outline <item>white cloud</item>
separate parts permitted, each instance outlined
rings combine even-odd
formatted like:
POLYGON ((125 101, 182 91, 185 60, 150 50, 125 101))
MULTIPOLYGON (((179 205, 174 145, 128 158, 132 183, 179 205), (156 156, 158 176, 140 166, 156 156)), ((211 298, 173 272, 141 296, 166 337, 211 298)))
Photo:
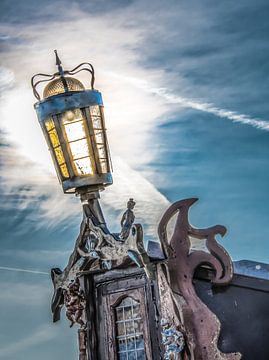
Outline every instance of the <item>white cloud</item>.
POLYGON ((29 215, 37 228, 44 226, 54 226, 71 219, 73 221, 80 217, 79 208, 79 203, 72 198, 63 195, 59 186, 57 178, 51 174, 39 165, 34 163, 18 153, 18 151, 12 146, 1 148, 3 165, 1 166, 2 176, 1 182, 2 194, 8 199, 4 202, 1 202, 0 209, 4 210, 12 207, 17 210, 34 209, 29 215))
POLYGON ((184 108, 189 108, 209 113, 221 118, 225 118, 232 121, 257 128, 262 130, 269 131, 269 122, 267 121, 250 117, 248 115, 242 114, 232 111, 225 109, 220 108, 211 103, 201 102, 197 100, 190 99, 171 93, 167 88, 155 86, 147 81, 135 78, 114 73, 110 74, 116 78, 120 78, 131 84, 139 89, 143 90, 147 93, 155 95, 165 100, 169 104, 174 104, 184 108))
MULTIPOLYGON (((74 224, 79 223, 82 213, 79 199, 74 197, 74 195, 64 195, 56 178, 43 169, 38 165, 17 154, 13 147, 4 147, 2 154, 5 161, 2 167, 2 172, 3 176, 2 183, 3 193, 9 201, 1 202, 0 207, 3 211, 15 205, 18 210, 35 207, 35 213, 31 212, 29 215, 37 228, 45 226, 57 226, 63 223, 74 224), (12 204, 11 199, 16 193, 15 204, 12 204)), ((148 181, 138 172, 134 170, 119 157, 115 156, 113 160, 115 170, 114 175, 114 184, 101 193, 101 200, 104 209, 109 208, 108 212, 112 214, 116 212, 123 212, 126 208, 126 203, 129 197, 134 197, 137 203, 135 211, 138 221, 147 225, 147 235, 156 236, 157 222, 165 208, 169 205, 168 200, 148 181)), ((119 217, 117 217, 117 225, 115 230, 119 232, 119 217)))
POLYGON ((167 89, 163 88, 149 88, 148 91, 152 93, 160 96, 164 98, 168 102, 173 104, 177 104, 183 107, 190 108, 201 111, 209 113, 221 118, 225 118, 234 122, 240 123, 245 125, 249 125, 262 130, 269 131, 269 122, 260 119, 256 119, 248 116, 244 114, 240 114, 236 112, 225 109, 219 108, 209 103, 205 103, 190 99, 187 99, 183 97, 171 94, 167 89))
POLYGON ((118 229, 122 212, 126 210, 126 204, 129 198, 132 197, 136 200, 136 205, 134 210, 136 217, 136 222, 139 222, 147 226, 145 233, 145 235, 157 240, 157 225, 163 213, 170 204, 166 197, 164 196, 148 181, 137 171, 135 171, 119 157, 114 157, 114 165, 115 169, 114 178, 115 186, 112 186, 105 191, 102 195, 102 202, 107 206, 111 207, 115 210, 120 210, 121 212, 117 219, 118 225, 118 229))
POLYGON ((0 80, 1 78, 0 85, 0 93, 1 95, 3 90, 4 91, 11 88, 14 84, 15 80, 14 76, 14 72, 12 71, 8 68, 0 66, 0 80))
MULTIPOLYGON (((147 163, 154 155, 148 148, 151 131, 158 117, 168 111, 169 107, 156 100, 154 96, 139 91, 125 82, 114 81, 114 77, 107 75, 107 69, 114 69, 138 76, 149 76, 148 72, 136 65, 136 52, 134 48, 138 45, 141 38, 141 30, 128 28, 120 16, 116 19, 106 15, 91 17, 73 8, 71 13, 65 10, 66 20, 61 19, 61 27, 66 30, 59 32, 59 21, 51 21, 48 28, 47 24, 29 25, 20 30, 16 35, 24 43, 12 47, 8 54, 4 53, 2 60, 16 73, 16 84, 11 91, 5 92, 1 108, 0 125, 7 133, 7 140, 13 143, 14 147, 4 149, 2 156, 4 165, 2 169, 3 179, 3 188, 7 197, 11 197, 20 185, 18 208, 32 207, 35 203, 36 213, 36 223, 54 225, 75 217, 78 222, 81 215, 79 200, 69 195, 63 195, 51 165, 51 161, 33 107, 34 98, 29 85, 30 77, 36 72, 55 72, 53 48, 58 48, 65 67, 72 67, 81 61, 87 61, 90 55, 96 66, 97 88, 101 88, 104 98, 107 128, 114 166, 114 185, 102 194, 102 203, 112 211, 125 210, 128 197, 134 197, 137 202, 137 218, 148 226, 149 235, 152 235, 160 212, 168 203, 164 196, 140 174, 132 168, 147 163), (27 57, 21 57, 22 48, 27 57)), ((17 29, 7 26, 2 30, 9 36, 14 36, 17 29)), ((153 80, 159 77, 158 73, 151 72, 150 76, 153 80)), ((1 204, 2 208, 9 207, 7 203, 1 204)))
MULTIPOLYGON (((0 112, 0 125, 7 133, 8 140, 14 143, 18 151, 7 148, 1 153, 4 165, 2 172, 3 176, 2 185, 6 196, 10 197, 20 185, 20 196, 19 208, 29 207, 35 204, 36 212, 36 223, 53 225, 72 219, 79 222, 80 212, 79 201, 68 195, 63 195, 54 173, 48 152, 32 106, 34 101, 30 86, 30 78, 35 72, 55 72, 53 49, 57 48, 66 68, 71 68, 82 61, 93 60, 96 70, 96 87, 102 90, 105 106, 106 120, 114 165, 114 185, 105 191, 101 201, 113 211, 125 208, 126 199, 133 196, 137 201, 137 218, 148 225, 149 234, 155 234, 156 222, 163 210, 169 203, 157 189, 144 178, 142 174, 134 170, 158 155, 151 143, 152 130, 175 110, 171 104, 182 107, 187 107, 214 114, 220 117, 268 130, 267 122, 216 107, 208 103, 196 101, 172 94, 162 87, 164 76, 163 70, 148 70, 139 65, 143 51, 137 51, 148 29, 153 30, 146 16, 141 15, 141 27, 132 25, 132 8, 112 14, 89 15, 75 6, 62 12, 61 17, 54 20, 27 25, 19 29, 15 26, 2 25, 1 30, 7 36, 18 40, 10 46, 9 51, 2 54, 2 63, 6 65, 0 75, 4 84, 13 84, 13 88, 3 94, 0 112)), ((1 203, 2 209, 10 205, 1 203)), ((166 13, 168 21, 170 14, 166 13)))

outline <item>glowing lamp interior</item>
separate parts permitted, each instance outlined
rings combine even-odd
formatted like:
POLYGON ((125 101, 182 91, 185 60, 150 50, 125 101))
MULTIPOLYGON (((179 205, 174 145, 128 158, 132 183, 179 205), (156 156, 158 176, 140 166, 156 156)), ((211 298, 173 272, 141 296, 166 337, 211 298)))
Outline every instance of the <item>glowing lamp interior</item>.
POLYGON ((104 124, 100 107, 97 104, 88 108, 68 110, 59 115, 51 117, 45 121, 45 125, 49 138, 50 143, 54 153, 54 157, 60 170, 61 175, 65 178, 70 178, 70 170, 68 170, 68 163, 70 163, 73 172, 75 176, 87 176, 100 173, 106 173, 109 171, 108 164, 109 160, 107 154, 106 141, 104 133, 104 124), (66 148, 66 155, 64 150, 66 148))

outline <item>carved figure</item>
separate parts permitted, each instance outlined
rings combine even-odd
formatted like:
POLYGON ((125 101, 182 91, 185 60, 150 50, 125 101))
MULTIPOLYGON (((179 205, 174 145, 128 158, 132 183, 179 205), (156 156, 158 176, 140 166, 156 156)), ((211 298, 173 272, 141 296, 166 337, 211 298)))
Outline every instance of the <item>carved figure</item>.
POLYGON ((64 301, 66 309, 66 315, 67 317, 70 321, 70 327, 72 327, 75 323, 79 324, 81 328, 84 328, 86 323, 85 322, 83 318, 84 316, 85 304, 85 300, 84 295, 81 289, 80 290, 80 285, 78 279, 75 281, 70 283, 67 290, 64 290, 64 301))
POLYGON ((124 213, 121 220, 121 225, 122 229, 120 235, 120 239, 124 241, 124 240, 128 238, 130 231, 135 219, 135 216, 133 210, 136 203, 134 201, 131 197, 127 203, 127 209, 124 213))

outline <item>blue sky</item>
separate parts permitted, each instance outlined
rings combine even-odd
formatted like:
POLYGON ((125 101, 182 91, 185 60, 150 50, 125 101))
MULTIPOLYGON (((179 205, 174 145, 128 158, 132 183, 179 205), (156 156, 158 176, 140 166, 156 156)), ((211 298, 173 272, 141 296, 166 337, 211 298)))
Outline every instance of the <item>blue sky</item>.
POLYGON ((71 68, 83 61, 91 61, 96 68, 96 86, 103 94, 108 132, 114 167, 114 184, 102 194, 102 204, 111 229, 117 232, 120 215, 129 196, 137 200, 136 212, 138 221, 144 224, 147 239, 156 240, 156 225, 163 211, 175 200, 196 196, 201 199, 191 212, 191 220, 194 226, 205 227, 219 223, 228 227, 228 234, 222 241, 234 260, 249 259, 269 263, 268 228, 269 193, 268 188, 269 131, 268 74, 269 3, 265 1, 152 1, 45 1, 37 3, 33 0, 17 1, 1 1, 0 47, 1 55, 0 80, 0 139, 1 146, 0 169, 0 218, 1 230, 0 281, 2 290, 0 296, 1 323, 0 328, 0 360, 38 359, 59 359, 74 360, 76 352, 76 330, 69 330, 65 318, 58 324, 51 324, 49 306, 52 286, 47 274, 52 266, 65 266, 78 231, 81 214, 79 199, 62 194, 33 108, 34 99, 30 86, 30 77, 37 72, 55 72, 53 50, 57 48, 66 68, 71 68), (5 267, 34 270, 42 273, 30 273, 1 269, 5 267))

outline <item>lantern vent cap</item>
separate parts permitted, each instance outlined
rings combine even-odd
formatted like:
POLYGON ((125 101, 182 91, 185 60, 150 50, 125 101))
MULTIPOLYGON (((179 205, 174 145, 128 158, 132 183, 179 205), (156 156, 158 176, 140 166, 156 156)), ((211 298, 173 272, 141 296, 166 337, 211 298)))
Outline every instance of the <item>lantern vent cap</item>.
MULTIPOLYGON (((57 78, 48 83, 45 88, 43 92, 43 99, 53 96, 66 92, 64 84, 61 78, 57 78)), ((77 91, 81 91, 86 90, 84 86, 80 81, 75 78, 69 77, 65 77, 66 84, 69 92, 77 91)))

